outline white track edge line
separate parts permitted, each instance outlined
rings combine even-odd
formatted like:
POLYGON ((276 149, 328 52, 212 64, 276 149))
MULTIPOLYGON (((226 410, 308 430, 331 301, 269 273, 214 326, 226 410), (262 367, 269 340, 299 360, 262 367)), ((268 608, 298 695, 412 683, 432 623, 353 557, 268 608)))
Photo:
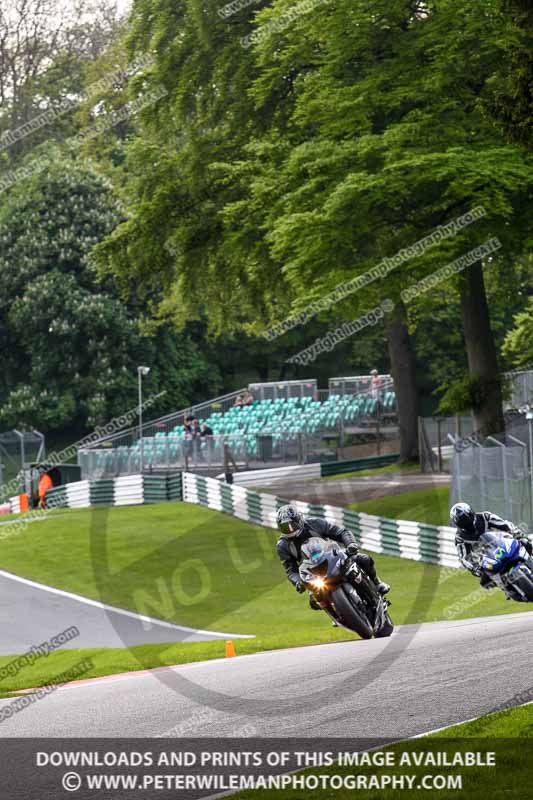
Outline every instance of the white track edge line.
POLYGON ((500 708, 472 718, 455 723, 412 736, 402 741, 410 741, 408 740, 423 738, 441 732, 450 728, 470 723, 503 711, 507 711, 512 709, 524 707, 529 705, 533 705, 533 701, 527 701, 527 702, 516 705, 509 706, 508 708, 500 708))
POLYGON ((229 633, 196 629, 168 622, 134 612, 97 601, 87 597, 55 588, 0 570, 0 576, 44 591, 74 600, 81 603, 139 620, 144 623, 148 623, 151 625, 173 629, 193 634, 199 634, 211 636, 230 637, 237 639, 248 638, 256 638, 251 635, 229 633))

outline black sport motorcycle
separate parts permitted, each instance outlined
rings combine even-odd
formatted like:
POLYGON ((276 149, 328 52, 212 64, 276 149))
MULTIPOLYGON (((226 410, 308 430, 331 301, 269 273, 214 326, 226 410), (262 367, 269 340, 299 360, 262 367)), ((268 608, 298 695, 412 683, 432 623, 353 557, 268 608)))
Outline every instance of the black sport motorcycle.
POLYGON ((389 601, 380 595, 370 578, 359 567, 353 557, 349 557, 336 541, 312 537, 302 547, 302 562, 299 569, 300 576, 307 589, 311 592, 315 602, 339 625, 357 634, 364 639, 388 637, 392 634, 394 626, 388 611, 389 601))

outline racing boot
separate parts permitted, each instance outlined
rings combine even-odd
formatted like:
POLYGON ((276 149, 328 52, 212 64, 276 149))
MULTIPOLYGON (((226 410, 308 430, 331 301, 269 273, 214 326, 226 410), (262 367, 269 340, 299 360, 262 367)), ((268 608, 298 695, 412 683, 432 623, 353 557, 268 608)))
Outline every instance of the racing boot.
POLYGON ((391 591, 389 584, 379 578, 376 572, 376 566, 374 563, 374 559, 369 556, 365 553, 359 553, 355 556, 355 560, 359 568, 365 571, 368 576, 380 594, 386 594, 391 591))
POLYGON ((390 590, 390 585, 381 580, 377 575, 374 562, 372 558, 366 554, 359 554, 355 556, 356 562, 360 568, 364 570, 370 579, 374 584, 378 592, 382 595, 387 594, 390 590))
POLYGON ((382 595, 386 595, 390 590, 390 585, 383 581, 377 576, 373 579, 374 586, 375 585, 378 592, 382 595))

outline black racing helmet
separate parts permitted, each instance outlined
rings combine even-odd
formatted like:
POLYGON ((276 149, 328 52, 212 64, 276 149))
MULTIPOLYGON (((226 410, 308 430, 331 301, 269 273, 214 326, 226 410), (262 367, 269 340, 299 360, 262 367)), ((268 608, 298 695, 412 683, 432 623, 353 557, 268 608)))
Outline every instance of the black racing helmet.
POLYGON ((304 517, 298 510, 294 504, 287 504, 280 507, 277 512, 276 519, 277 525, 280 532, 283 537, 290 538, 297 536, 303 531, 304 525, 304 517))
POLYGON ((450 520, 456 527, 462 530, 467 530, 471 528, 475 520, 475 513, 472 507, 468 504, 463 502, 459 502, 452 507, 450 513, 450 520))

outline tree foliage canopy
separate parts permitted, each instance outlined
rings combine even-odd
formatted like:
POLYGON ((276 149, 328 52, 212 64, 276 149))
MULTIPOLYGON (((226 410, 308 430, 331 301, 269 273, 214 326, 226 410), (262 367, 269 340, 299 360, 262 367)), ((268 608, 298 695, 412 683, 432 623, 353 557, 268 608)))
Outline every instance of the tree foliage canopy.
POLYGON ((0 210, 0 312, 3 349, 0 420, 6 427, 24 423, 54 429, 74 423, 92 425, 135 405, 136 365, 147 359, 155 366, 149 387, 155 392, 165 388, 169 399, 158 407, 167 409, 169 403, 186 405, 192 387, 209 392, 217 385, 217 377, 188 336, 171 337, 165 328, 152 337, 140 335, 138 321, 139 308, 122 300, 110 279, 101 280, 89 258, 93 247, 116 227, 120 219, 118 204, 108 183, 94 171, 91 165, 64 160, 53 149, 48 166, 13 190, 0 210))

